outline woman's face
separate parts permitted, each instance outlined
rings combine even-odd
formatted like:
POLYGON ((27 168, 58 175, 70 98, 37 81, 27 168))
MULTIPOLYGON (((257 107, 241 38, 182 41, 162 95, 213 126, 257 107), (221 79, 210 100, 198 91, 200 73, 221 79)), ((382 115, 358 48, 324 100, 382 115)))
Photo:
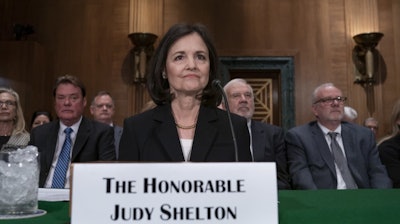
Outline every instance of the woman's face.
POLYGON ((210 65, 209 52, 207 46, 198 33, 193 33, 182 37, 175 42, 168 51, 166 62, 166 71, 165 71, 170 87, 171 93, 174 93, 177 98, 180 95, 196 95, 202 92, 202 91, 206 86, 209 80, 210 65))
POLYGON ((4 92, 0 94, 0 100, 1 104, 0 109, 0 121, 7 122, 15 120, 17 115, 16 102, 16 100, 14 96, 9 93, 5 92, 4 92))
POLYGON ((32 123, 32 128, 34 128, 43 124, 48 123, 50 122, 49 118, 45 115, 41 114, 43 115, 38 115, 34 120, 33 125, 32 123))

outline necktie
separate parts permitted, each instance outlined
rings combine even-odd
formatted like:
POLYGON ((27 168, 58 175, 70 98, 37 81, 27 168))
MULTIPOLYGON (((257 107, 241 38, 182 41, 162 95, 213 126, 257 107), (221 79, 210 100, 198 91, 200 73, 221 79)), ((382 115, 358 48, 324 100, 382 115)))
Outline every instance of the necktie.
POLYGON ((332 153, 334 157, 335 162, 339 169, 342 175, 343 179, 346 184, 347 189, 357 189, 357 186, 349 170, 347 160, 344 155, 337 141, 336 140, 336 135, 339 133, 333 132, 329 132, 328 134, 331 138, 331 147, 332 153))
POLYGON ((55 168, 52 184, 52 188, 64 188, 65 184, 66 174, 68 169, 70 158, 70 154, 72 143, 71 136, 69 135, 73 132, 72 128, 68 127, 64 131, 66 135, 59 157, 55 168))

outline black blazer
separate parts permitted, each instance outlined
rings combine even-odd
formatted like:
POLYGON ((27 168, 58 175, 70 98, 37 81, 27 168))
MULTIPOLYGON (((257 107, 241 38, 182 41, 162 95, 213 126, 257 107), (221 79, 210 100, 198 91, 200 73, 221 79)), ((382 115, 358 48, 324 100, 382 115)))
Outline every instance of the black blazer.
POLYGON ((389 177, 391 178, 393 182, 394 188, 400 188, 400 134, 397 134, 397 135, 393 137, 382 142, 378 147, 380 158, 383 164, 386 166, 389 177))
MULTIPOLYGON (((88 119, 83 117, 79 127, 78 131, 72 151, 71 162, 79 162, 100 161, 115 160, 114 132, 111 126, 88 119)), ((57 142, 60 125, 58 120, 39 126, 33 129, 32 130, 29 144, 37 146, 40 153, 40 172, 39 187, 43 187, 49 173, 53 159, 57 142)))
MULTIPOLYGON (((307 124, 293 128, 286 133, 286 138, 289 172, 292 178, 293 189, 336 189, 337 185, 336 172, 333 158, 323 133, 316 121, 307 124)), ((342 131, 341 135, 343 140, 344 149, 350 171, 359 188, 392 188, 392 183, 385 169, 380 160, 374 135, 369 129, 352 123, 342 122, 341 127, 342 131)))
POLYGON ((278 189, 290 189, 290 179, 287 168, 287 157, 285 144, 284 139, 284 133, 283 129, 277 126, 272 125, 258 121, 252 120, 251 123, 252 149, 253 147, 253 158, 255 162, 276 162, 277 175, 278 189))
MULTIPOLYGON (((125 119, 123 129, 123 133, 120 141, 119 156, 119 160, 126 161, 184 161, 182 150, 176 126, 171 111, 171 107, 168 103, 132 117, 125 119)), ((192 147, 190 161, 203 162, 231 162, 235 161, 235 155, 233 142, 226 111, 215 108, 209 108, 201 106, 200 109, 192 147)), ((251 161, 249 136, 246 119, 231 113, 237 140, 239 161, 251 161)))

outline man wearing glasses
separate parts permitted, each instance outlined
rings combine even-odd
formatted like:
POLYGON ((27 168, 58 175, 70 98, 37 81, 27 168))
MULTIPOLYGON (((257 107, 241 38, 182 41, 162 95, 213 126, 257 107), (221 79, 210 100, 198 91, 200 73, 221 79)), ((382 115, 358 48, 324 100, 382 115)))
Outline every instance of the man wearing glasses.
POLYGON ((314 90, 312 97, 312 111, 316 118, 316 120, 304 125, 290 129, 286 135, 285 139, 287 150, 289 169, 294 189, 347 189, 370 188, 391 188, 392 184, 388 176, 385 168, 380 161, 376 145, 375 138, 372 132, 366 128, 355 124, 342 121, 346 99, 342 94, 341 90, 336 87, 331 83, 327 83, 321 85, 314 90))
MULTIPOLYGON (((231 80, 224 86, 224 90, 227 96, 230 111, 246 118, 248 122, 248 126, 251 139, 250 142, 250 148, 254 162, 276 162, 278 189, 291 189, 287 167, 287 159, 284 141, 284 132, 282 128, 277 126, 258 121, 252 119, 255 110, 253 89, 250 84, 248 84, 246 80, 237 78, 231 80)), ((222 103, 222 108, 226 110, 224 103, 222 103)))
POLYGON ((113 117, 115 112, 115 106, 114 101, 110 93, 106 91, 99 91, 94 98, 91 104, 90 108, 90 112, 92 115, 94 120, 103 123, 107 124, 114 128, 114 142, 116 153, 116 157, 118 160, 118 155, 119 143, 122 133, 123 129, 121 126, 115 125, 113 121, 113 117))

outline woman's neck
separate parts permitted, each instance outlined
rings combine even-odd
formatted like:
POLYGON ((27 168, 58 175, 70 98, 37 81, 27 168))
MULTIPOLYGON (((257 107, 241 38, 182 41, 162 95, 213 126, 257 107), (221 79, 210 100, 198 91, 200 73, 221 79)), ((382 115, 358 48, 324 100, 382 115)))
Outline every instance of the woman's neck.
POLYGON ((174 115, 176 119, 184 121, 190 121, 194 119, 197 119, 198 112, 200 107, 200 101, 192 98, 190 99, 186 98, 184 99, 175 99, 171 104, 171 108, 174 115))
POLYGON ((0 122, 0 136, 11 136, 12 133, 14 128, 14 124, 13 121, 4 121, 0 122))
POLYGON ((180 138, 191 139, 193 139, 195 130, 197 124, 197 120, 200 107, 200 105, 199 101, 185 102, 184 102, 176 100, 172 102, 171 107, 171 111, 174 118, 176 127, 180 138))

